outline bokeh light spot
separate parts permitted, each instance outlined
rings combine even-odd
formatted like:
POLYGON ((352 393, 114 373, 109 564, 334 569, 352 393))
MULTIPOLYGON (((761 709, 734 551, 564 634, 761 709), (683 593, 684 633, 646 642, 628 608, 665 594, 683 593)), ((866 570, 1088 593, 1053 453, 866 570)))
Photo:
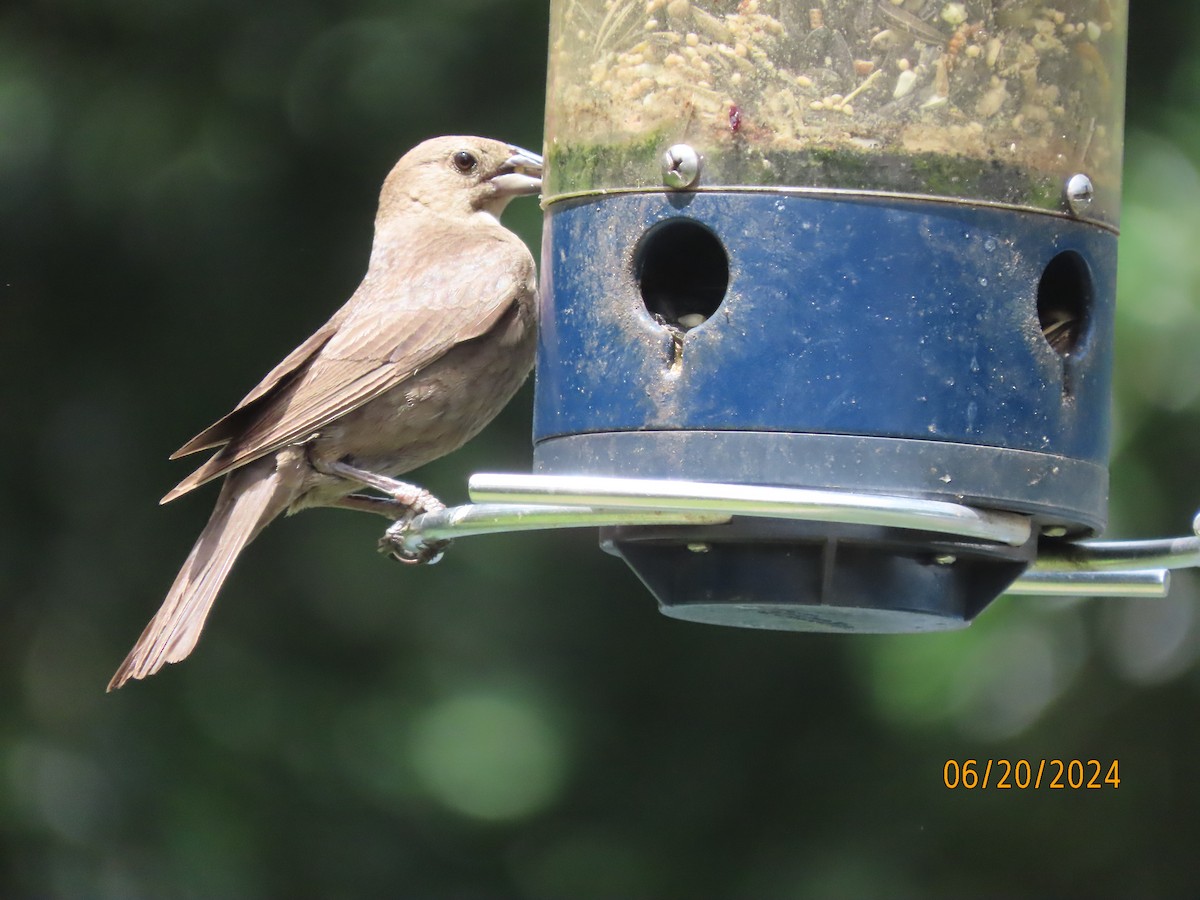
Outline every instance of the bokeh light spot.
POLYGON ((1200 653, 1200 624, 1197 619, 1197 592, 1196 577, 1190 572, 1185 570, 1173 573, 1171 596, 1150 603, 1134 600, 1115 602, 1106 610, 1104 636, 1114 668, 1130 683, 1148 685, 1169 682, 1193 667, 1200 653))
POLYGON ((451 697, 431 708, 414 722, 411 752, 412 764, 424 789, 441 804, 471 818, 496 821, 523 818, 543 810, 557 798, 563 785, 566 766, 565 750, 560 734, 530 698, 511 694, 467 693, 451 697))
POLYGON ((0 82, 0 175, 20 173, 49 152, 54 114, 53 104, 48 94, 42 86, 34 81, 18 79, 0 82))

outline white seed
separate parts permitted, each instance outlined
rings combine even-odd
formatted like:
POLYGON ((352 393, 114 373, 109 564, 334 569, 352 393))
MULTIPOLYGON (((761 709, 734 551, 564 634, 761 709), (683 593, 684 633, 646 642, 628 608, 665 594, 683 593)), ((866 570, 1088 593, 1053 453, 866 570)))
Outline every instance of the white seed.
POLYGON ((1002 48, 1002 43, 999 38, 992 38, 987 42, 986 57, 986 62, 989 68, 994 68, 1002 48))
POLYGON ((894 99, 899 99, 909 94, 915 86, 917 78, 915 71, 909 69, 905 69, 899 74, 893 93, 894 99))
POLYGON ((964 22, 967 18, 967 11, 964 3, 952 2, 945 5, 940 14, 941 19, 953 27, 956 27, 964 22))

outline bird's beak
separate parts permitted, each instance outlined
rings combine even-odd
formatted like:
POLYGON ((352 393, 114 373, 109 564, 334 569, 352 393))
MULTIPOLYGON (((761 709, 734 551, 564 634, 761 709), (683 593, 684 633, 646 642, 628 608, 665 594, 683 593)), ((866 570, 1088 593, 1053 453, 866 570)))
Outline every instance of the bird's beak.
POLYGON ((537 194, 541 189, 541 178, 544 161, 540 155, 514 146, 509 146, 511 156, 502 164, 497 173, 489 180, 504 194, 511 196, 537 194))

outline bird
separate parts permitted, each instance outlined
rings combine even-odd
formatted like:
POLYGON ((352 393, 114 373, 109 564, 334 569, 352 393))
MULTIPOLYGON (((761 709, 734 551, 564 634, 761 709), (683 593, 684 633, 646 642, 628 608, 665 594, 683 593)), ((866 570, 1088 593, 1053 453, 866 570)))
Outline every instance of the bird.
MULTIPOLYGON (((254 387, 234 409, 177 450, 172 459, 209 449, 217 452, 159 501, 169 502, 216 478, 225 478, 214 509, 161 605, 109 682, 109 692, 186 658, 194 649, 218 593, 240 552, 276 517, 314 507, 339 507, 381 514, 396 520, 445 508, 430 492, 396 477, 453 451, 477 434, 511 399, 533 368, 536 340, 537 288, 534 258, 522 240, 498 221, 511 199, 541 191, 542 157, 498 140, 468 136, 447 136, 428 139, 404 154, 387 175, 381 190, 366 276, 347 302, 254 387)), ((430 562, 441 547, 427 547, 403 561, 430 562)))

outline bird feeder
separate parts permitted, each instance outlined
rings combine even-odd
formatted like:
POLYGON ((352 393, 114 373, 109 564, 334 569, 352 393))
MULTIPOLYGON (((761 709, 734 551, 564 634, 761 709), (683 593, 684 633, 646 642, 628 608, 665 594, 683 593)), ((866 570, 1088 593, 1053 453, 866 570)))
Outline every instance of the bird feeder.
POLYGON ((626 560, 671 616, 723 624, 796 630, 917 631, 962 627, 1002 592, 1163 593, 1167 568, 1200 562, 1198 542, 1086 543, 1105 527, 1127 9, 1124 0, 1062 0, 1058 3, 916 0, 551 0, 541 301, 532 476, 475 476, 472 497, 497 503, 424 517, 390 531, 396 546, 474 531, 600 523, 602 547, 626 560))

